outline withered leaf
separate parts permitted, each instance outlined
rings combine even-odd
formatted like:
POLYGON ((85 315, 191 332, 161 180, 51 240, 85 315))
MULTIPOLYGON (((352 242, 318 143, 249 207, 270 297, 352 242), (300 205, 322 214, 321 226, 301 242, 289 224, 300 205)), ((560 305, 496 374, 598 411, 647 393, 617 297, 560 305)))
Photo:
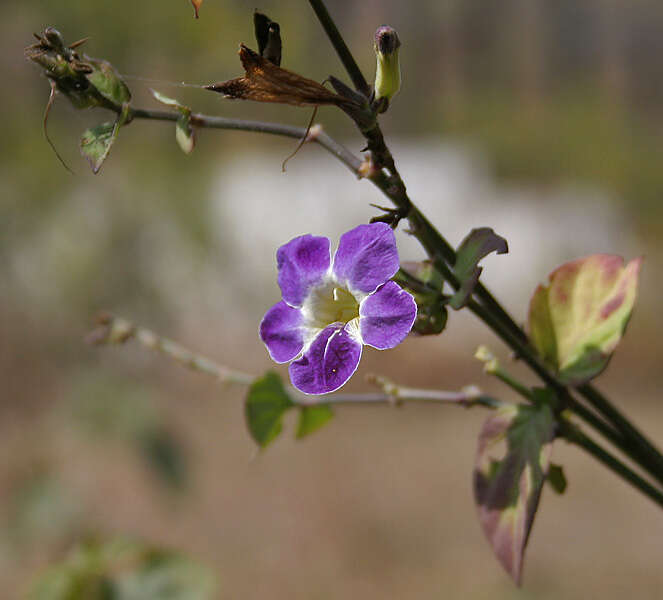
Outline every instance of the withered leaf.
POLYGON ((245 72, 245 76, 206 86, 207 89, 223 94, 227 98, 234 99, 251 100, 261 102, 289 104, 298 106, 307 105, 336 105, 342 107, 347 107, 355 104, 350 100, 342 97, 329 90, 317 82, 285 69, 274 64, 241 43, 239 53, 245 72))

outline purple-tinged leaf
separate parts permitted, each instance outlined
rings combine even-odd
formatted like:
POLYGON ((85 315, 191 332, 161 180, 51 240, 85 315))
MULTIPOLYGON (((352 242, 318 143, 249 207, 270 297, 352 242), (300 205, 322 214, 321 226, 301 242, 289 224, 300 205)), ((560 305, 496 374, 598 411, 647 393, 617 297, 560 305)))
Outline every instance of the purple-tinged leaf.
POLYGON ((608 363, 624 332, 632 312, 637 295, 638 277, 642 259, 635 259, 625 265, 621 256, 598 254, 566 263, 551 273, 548 286, 539 286, 532 297, 530 304, 528 329, 533 344, 545 362, 557 371, 560 379, 565 383, 576 385, 586 382, 601 373, 608 363))
POLYGON ((457 251, 457 258, 454 267, 454 272, 460 283, 460 287, 451 299, 449 303, 451 307, 457 310, 465 306, 469 299, 483 269, 477 265, 482 259, 491 253, 504 254, 508 252, 508 245, 505 239, 498 235, 490 228, 478 228, 472 230, 461 243, 457 251))
POLYGON ((552 442, 555 431, 555 422, 548 404, 533 405, 508 405, 501 408, 485 422, 480 434, 474 474, 474 494, 481 526, 499 561, 519 586, 521 579, 524 553, 539 502, 542 487, 548 473, 552 442), (506 452, 499 452, 499 446, 506 446, 506 452))

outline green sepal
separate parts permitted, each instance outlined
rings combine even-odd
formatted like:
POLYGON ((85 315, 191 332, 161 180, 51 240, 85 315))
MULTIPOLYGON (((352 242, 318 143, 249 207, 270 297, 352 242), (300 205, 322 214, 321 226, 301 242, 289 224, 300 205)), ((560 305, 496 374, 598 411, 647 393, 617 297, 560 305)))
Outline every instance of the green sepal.
POLYGON ((268 372, 262 377, 254 381, 248 392, 245 404, 245 415, 247 426, 252 437, 260 447, 264 448, 282 432, 282 416, 295 405, 286 391, 279 375, 274 372, 268 372))
POLYGON ((417 306, 417 317, 412 329, 413 333, 420 335, 439 335, 445 328, 448 317, 448 312, 446 306, 448 300, 442 293, 443 277, 434 267, 430 261, 405 262, 392 279, 414 296, 417 306))

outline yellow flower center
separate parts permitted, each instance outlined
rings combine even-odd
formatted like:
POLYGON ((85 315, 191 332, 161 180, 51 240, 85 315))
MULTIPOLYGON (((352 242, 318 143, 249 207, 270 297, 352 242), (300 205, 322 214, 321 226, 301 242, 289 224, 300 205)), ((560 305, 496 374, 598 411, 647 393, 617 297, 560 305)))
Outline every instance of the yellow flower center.
POLYGON ((347 323, 359 316, 359 302, 346 288, 337 286, 333 281, 313 290, 305 305, 305 313, 308 318, 308 325, 313 328, 322 329, 335 322, 347 323))

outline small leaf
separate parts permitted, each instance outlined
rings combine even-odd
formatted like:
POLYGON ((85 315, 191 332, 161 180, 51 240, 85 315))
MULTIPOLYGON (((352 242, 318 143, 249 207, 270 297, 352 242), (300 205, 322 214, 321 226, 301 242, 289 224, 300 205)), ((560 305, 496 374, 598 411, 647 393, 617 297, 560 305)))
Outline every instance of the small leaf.
POLYGON ((268 372, 265 376, 255 381, 250 387, 245 405, 245 415, 248 427, 252 437, 259 445, 264 448, 279 435, 282 429, 282 416, 289 409, 294 406, 283 385, 281 378, 275 372, 268 372))
POLYGON ((158 101, 168 106, 174 107, 178 108, 182 106, 178 100, 168 97, 156 90, 152 89, 150 91, 154 98, 158 101))
POLYGON ((481 526, 501 564, 519 585, 521 578, 524 553, 538 505, 543 484, 548 472, 552 441, 554 437, 555 423, 552 412, 547 404, 535 405, 507 405, 500 409, 484 423, 480 434, 474 474, 474 494, 477 505, 481 526), (496 448, 501 441, 506 443, 506 453, 498 454, 496 448))
POLYGON ((642 259, 638 258, 624 265, 624 261, 620 256, 597 254, 562 265, 550 275, 548 286, 539 286, 535 292, 530 303, 528 327, 532 342, 544 361, 554 369, 565 384, 577 385, 588 381, 603 371, 620 341, 630 318, 637 295, 638 277, 642 259))
POLYGON ((86 75, 87 79, 96 89, 102 97, 111 102, 115 106, 120 107, 130 102, 131 96, 129 89, 113 66, 108 61, 86 57, 86 61, 92 68, 92 72, 86 75))
POLYGON ((119 127, 119 122, 107 122, 87 130, 83 134, 80 145, 81 151, 92 167, 93 173, 97 174, 108 155, 112 146, 116 140, 119 127))
POLYGON ((184 109, 190 113, 190 109, 182 104, 177 100, 169 97, 153 89, 150 90, 150 91, 154 98, 158 101, 168 106, 179 109, 184 109))
POLYGON ((296 438, 300 439, 318 430, 334 417, 331 407, 327 404, 301 406, 299 413, 299 417, 296 434, 296 438))
POLYGON ((547 481, 555 492, 561 495, 565 492, 568 484, 562 466, 552 463, 550 465, 547 477, 547 481))
POLYGON ((498 235, 490 228, 480 228, 472 230, 461 243, 457 251, 457 258, 454 267, 454 272, 460 282, 461 286, 448 303, 457 310, 465 306, 470 297, 482 271, 478 264, 481 260, 492 252, 499 254, 504 254, 508 252, 508 245, 505 239, 498 235))
POLYGON ((190 115, 182 114, 176 123, 176 141, 184 153, 188 155, 193 151, 195 144, 195 131, 191 125, 190 115))

